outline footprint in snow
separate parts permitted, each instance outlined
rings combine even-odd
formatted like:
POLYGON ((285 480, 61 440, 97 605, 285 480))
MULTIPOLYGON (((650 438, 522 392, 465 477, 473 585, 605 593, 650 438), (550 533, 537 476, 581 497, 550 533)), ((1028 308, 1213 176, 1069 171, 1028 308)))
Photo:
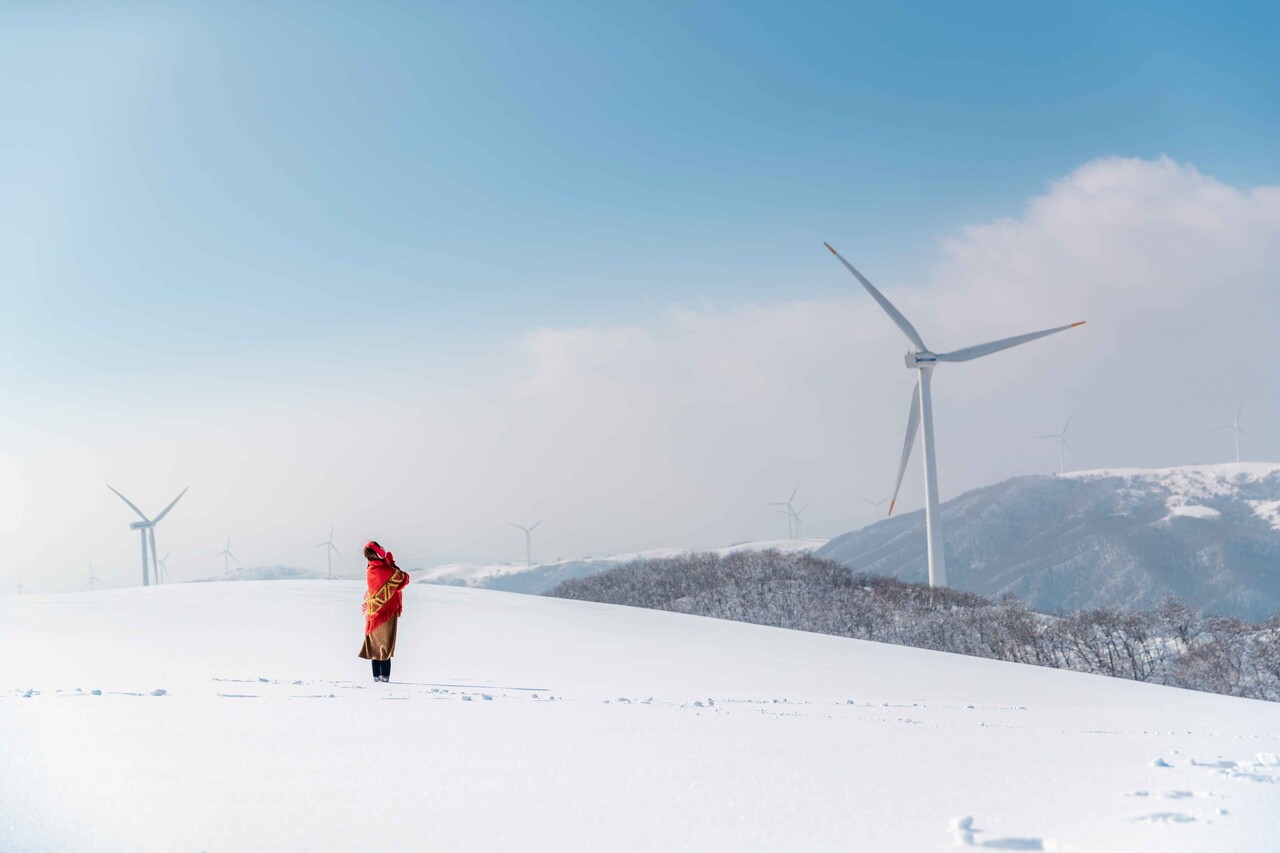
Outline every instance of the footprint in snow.
POLYGON ((1196 818, 1189 814, 1174 812, 1161 812, 1133 818, 1132 820, 1136 822, 1145 822, 1169 824, 1180 823, 1188 823, 1195 822, 1196 818))
POLYGON ((1016 837, 985 839, 976 838, 985 831, 974 826, 974 819, 971 815, 953 819, 952 827, 957 844, 962 846, 992 849, 1017 850, 1047 850, 1045 840, 1037 837, 1020 838, 1016 837))

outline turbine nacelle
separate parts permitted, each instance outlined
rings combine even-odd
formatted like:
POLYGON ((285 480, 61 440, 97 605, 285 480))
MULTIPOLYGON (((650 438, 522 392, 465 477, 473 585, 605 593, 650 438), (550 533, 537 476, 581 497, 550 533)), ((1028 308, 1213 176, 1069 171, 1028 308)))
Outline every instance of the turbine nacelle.
POLYGON ((907 353, 904 358, 907 369, 920 369, 931 368, 937 364, 938 360, 937 354, 929 351, 913 351, 907 353))

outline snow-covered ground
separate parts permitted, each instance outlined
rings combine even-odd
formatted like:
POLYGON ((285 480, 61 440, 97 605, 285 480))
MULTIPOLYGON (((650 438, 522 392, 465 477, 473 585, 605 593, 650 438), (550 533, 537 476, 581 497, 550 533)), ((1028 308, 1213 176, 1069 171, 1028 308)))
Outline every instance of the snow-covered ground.
MULTIPOLYGON (((558 560, 529 566, 523 562, 477 563, 455 562, 440 565, 419 571, 414 577, 428 582, 478 586, 485 586, 499 579, 535 572, 554 578, 570 575, 583 576, 635 561, 671 557, 687 553, 693 549, 668 547, 597 557, 587 557, 571 560, 558 560)), ((828 540, 807 538, 744 542, 722 548, 707 550, 724 555, 745 551, 779 550, 784 552, 813 551, 825 545, 828 540)))
POLYGON ((1280 706, 1072 673, 674 614, 465 588, 416 584, 408 588, 392 684, 374 684, 359 658, 361 586, 354 581, 211 583, 0 600, 0 850, 817 850, 940 850, 967 846, 1027 850, 1274 850, 1280 803, 1280 706))

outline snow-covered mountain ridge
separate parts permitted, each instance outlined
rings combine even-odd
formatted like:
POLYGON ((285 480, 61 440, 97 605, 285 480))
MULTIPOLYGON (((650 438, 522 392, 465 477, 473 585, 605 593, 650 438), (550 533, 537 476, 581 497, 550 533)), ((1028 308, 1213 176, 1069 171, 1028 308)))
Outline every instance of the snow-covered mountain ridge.
MULTIPOLYGON (((1109 469, 1017 478, 962 494, 942 505, 949 585, 992 597, 1011 592, 1039 611, 1104 606, 1151 606, 1170 593, 1208 612, 1260 619, 1280 611, 1280 465, 1269 463, 1234 463, 1155 469, 1109 469)), ((915 512, 837 537, 815 553, 859 570, 917 581, 926 578, 923 512, 915 512)))
MULTIPOLYGON (((599 557, 589 557, 573 560, 561 560, 529 566, 524 563, 494 563, 490 564, 452 563, 414 571, 413 579, 433 583, 470 586, 528 593, 543 593, 563 581, 584 577, 635 561, 666 558, 686 553, 692 549, 668 547, 599 557)), ((724 555, 746 551, 778 550, 784 552, 813 551, 828 543, 826 539, 784 539, 778 540, 743 542, 712 551, 724 555)))

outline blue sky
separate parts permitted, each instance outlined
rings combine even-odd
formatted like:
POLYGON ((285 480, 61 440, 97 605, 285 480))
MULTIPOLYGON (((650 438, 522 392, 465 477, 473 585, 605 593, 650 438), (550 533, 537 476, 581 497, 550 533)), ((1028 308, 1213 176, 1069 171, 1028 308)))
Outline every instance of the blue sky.
POLYGON ((1275 184, 1280 160, 1280 72, 1274 50, 1280 13, 1267 4, 1044 4, 750 3, 120 4, 14 4, 0 8, 0 221, 4 407, 0 431, 24 458, 38 454, 40 429, 93 448, 97 429, 121 433, 207 423, 210 409, 239 407, 242 430, 269 406, 313 408, 331 392, 339 408, 465 392, 494 359, 530 330, 657 322, 672 305, 724 306, 845 297, 851 284, 820 246, 833 241, 883 283, 928 283, 939 262, 939 241, 968 225, 1021 215, 1028 201, 1094 157, 1170 155, 1233 187, 1275 184))

